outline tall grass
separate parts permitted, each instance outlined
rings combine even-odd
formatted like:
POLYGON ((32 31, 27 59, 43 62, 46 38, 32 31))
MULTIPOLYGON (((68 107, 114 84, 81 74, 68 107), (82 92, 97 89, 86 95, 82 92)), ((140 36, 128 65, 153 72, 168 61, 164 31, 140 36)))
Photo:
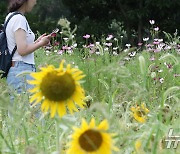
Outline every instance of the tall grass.
POLYGON ((92 54, 86 57, 80 53, 81 49, 76 48, 72 54, 66 54, 58 55, 52 51, 47 57, 45 50, 41 49, 36 52, 36 58, 37 72, 43 66, 51 64, 57 67, 62 59, 65 59, 67 64, 70 64, 82 70, 86 76, 83 85, 86 95, 90 95, 93 99, 89 108, 87 107, 79 112, 72 115, 68 114, 61 119, 57 117, 50 119, 48 114, 38 117, 36 116, 40 111, 40 106, 34 107, 30 106, 28 93, 17 94, 15 91, 11 91, 15 98, 13 104, 10 103, 8 94, 9 90, 4 80, 0 80, 0 107, 1 111, 0 120, 0 153, 26 153, 30 154, 49 153, 65 153, 64 151, 67 147, 72 131, 72 126, 76 126, 80 125, 81 118, 85 118, 89 121, 93 116, 99 122, 104 119, 108 119, 111 131, 116 133, 115 139, 117 147, 119 147, 121 153, 158 153, 166 153, 171 154, 178 153, 179 147, 176 149, 167 149, 165 141, 169 128, 174 128, 174 133, 179 133, 179 113, 180 81, 179 77, 175 77, 174 74, 180 74, 179 63, 180 58, 177 53, 165 54, 161 53, 157 53, 157 59, 154 61, 150 61, 152 54, 146 50, 137 51, 137 54, 128 61, 123 58, 129 54, 123 51, 117 56, 105 52, 101 55, 92 54), (133 117, 130 108, 136 105, 141 105, 143 102, 149 110, 147 121, 142 124, 137 122, 133 117), (140 150, 135 148, 136 140, 141 142, 140 150), (164 62, 172 64, 173 68, 167 68, 164 62))

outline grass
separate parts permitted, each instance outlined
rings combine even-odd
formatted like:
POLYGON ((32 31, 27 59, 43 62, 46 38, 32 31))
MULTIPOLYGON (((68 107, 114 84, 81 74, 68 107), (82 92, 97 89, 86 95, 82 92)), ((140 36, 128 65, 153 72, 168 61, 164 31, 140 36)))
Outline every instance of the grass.
POLYGON ((97 123, 104 119, 108 120, 110 128, 110 132, 117 133, 114 137, 117 147, 121 150, 116 153, 161 153, 174 154, 179 152, 179 145, 177 149, 167 149, 165 140, 168 134, 170 128, 174 128, 174 134, 179 135, 180 130, 179 125, 179 113, 180 81, 179 77, 175 77, 174 74, 180 74, 179 60, 180 61, 179 55, 175 52, 168 56, 162 57, 169 52, 164 53, 160 52, 155 55, 157 59, 154 61, 150 61, 151 53, 146 51, 138 51, 137 54, 128 61, 123 58, 128 54, 123 52, 116 56, 110 55, 107 53, 100 55, 93 54, 86 57, 82 56, 81 50, 77 48, 72 55, 66 54, 58 55, 52 51, 47 57, 45 50, 41 49, 36 52, 36 58, 37 72, 43 66, 51 64, 57 67, 62 59, 66 59, 66 64, 70 64, 74 67, 77 67, 87 75, 82 83, 83 88, 85 89, 86 95, 90 95, 93 99, 89 108, 87 107, 79 112, 72 115, 68 114, 61 119, 57 116, 51 120, 47 114, 37 118, 36 116, 40 106, 32 107, 28 105, 28 93, 18 94, 14 92, 15 100, 13 105, 9 103, 8 94, 8 88, 3 80, 0 81, 1 86, 0 103, 1 114, 0 125, 0 153, 27 153, 31 154, 62 153, 67 148, 67 144, 70 139, 69 137, 72 133, 72 126, 79 126, 82 118, 85 118, 88 122, 94 116, 97 123), (142 124, 136 121, 133 116, 131 111, 131 107, 143 104, 150 110, 146 122, 142 124), (137 141, 141 142, 140 148, 136 150, 135 145, 137 141), (167 68, 164 62, 172 64, 173 68, 167 68), (8 109, 12 113, 8 117, 8 109), (163 83, 160 82, 160 78, 164 79, 163 83))

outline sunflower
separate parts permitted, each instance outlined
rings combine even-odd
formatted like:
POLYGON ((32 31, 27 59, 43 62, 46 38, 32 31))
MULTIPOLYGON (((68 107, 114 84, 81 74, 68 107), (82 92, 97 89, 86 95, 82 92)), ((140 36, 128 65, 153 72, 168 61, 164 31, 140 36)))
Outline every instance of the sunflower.
POLYGON ((64 59, 60 64, 59 68, 55 68, 54 66, 50 65, 46 67, 42 68, 40 72, 31 73, 31 76, 35 79, 33 80, 29 80, 28 83, 34 85, 33 89, 29 90, 32 94, 30 101, 33 105, 35 105, 41 102, 42 102, 41 109, 43 112, 47 112, 50 109, 51 117, 55 117, 56 111, 60 117, 61 117, 66 114, 66 110, 68 109, 70 113, 73 113, 74 111, 78 111, 77 105, 82 108, 83 108, 85 104, 84 100, 85 96, 83 88, 80 85, 79 80, 83 78, 84 77, 83 72, 76 68, 71 68, 70 64, 69 63, 65 69, 64 67, 64 59))
POLYGON ((86 121, 83 118, 81 128, 74 128, 74 132, 72 135, 72 141, 70 142, 70 146, 67 152, 67 154, 74 154, 75 151, 76 153, 77 154, 111 154, 111 150, 113 150, 118 151, 118 147, 117 149, 113 144, 112 138, 112 134, 110 134, 107 132, 108 128, 108 124, 107 120, 103 120, 97 127, 95 124, 95 119, 93 118, 88 125, 86 121))
POLYGON ((147 122, 146 121, 147 115, 149 112, 149 110, 143 105, 145 104, 141 104, 141 106, 132 107, 131 110, 133 113, 133 115, 134 119, 141 123, 147 122))

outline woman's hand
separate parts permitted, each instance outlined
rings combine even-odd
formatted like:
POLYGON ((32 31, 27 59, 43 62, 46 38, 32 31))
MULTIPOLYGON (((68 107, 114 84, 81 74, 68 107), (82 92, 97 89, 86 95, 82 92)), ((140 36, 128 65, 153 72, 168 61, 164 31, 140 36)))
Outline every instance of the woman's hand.
POLYGON ((41 38, 40 37, 39 42, 36 43, 40 44, 41 47, 49 44, 50 40, 52 36, 51 35, 47 35, 47 36, 43 34, 41 38), (44 35, 44 36, 43 37, 43 35, 44 35))
POLYGON ((36 43, 40 41, 45 35, 46 37, 46 33, 45 33, 39 37, 34 43, 36 43))

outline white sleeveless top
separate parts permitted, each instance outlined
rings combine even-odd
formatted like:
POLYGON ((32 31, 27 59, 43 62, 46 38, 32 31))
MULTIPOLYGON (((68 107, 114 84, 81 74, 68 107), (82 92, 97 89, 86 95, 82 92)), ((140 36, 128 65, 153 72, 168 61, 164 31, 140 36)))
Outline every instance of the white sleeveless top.
MULTIPOLYGON (((31 44, 34 43, 35 37, 34 33, 32 32, 28 23, 25 16, 24 16, 20 14, 16 14, 18 15, 14 15, 10 20, 6 28, 6 34, 8 46, 10 52, 11 54, 16 44, 15 41, 15 31, 19 30, 17 29, 22 29, 26 32, 26 36, 27 44, 31 44)), ((12 61, 22 61, 26 63, 33 64, 35 64, 34 59, 34 53, 31 53, 25 56, 22 56, 16 51, 12 59, 12 61)), ((8 17, 14 12, 7 14, 6 20, 7 22, 8 17)))

